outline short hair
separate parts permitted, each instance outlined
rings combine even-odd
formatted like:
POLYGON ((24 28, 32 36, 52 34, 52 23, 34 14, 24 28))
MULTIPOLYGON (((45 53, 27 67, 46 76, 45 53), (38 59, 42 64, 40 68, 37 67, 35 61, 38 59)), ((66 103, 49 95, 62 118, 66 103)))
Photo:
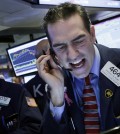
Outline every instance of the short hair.
POLYGON ((44 16, 44 21, 43 25, 45 30, 46 30, 47 34, 49 34, 48 31, 47 27, 49 23, 50 24, 53 24, 59 20, 62 19, 66 20, 67 19, 71 17, 72 15, 77 14, 82 18, 85 26, 88 32, 90 32, 90 28, 91 22, 86 10, 85 9, 83 6, 77 4, 69 3, 71 2, 66 2, 64 3, 63 3, 53 8, 50 8, 47 13, 45 17, 44 16))
POLYGON ((43 51, 43 49, 45 53, 49 48, 50 47, 49 44, 48 39, 44 39, 42 40, 36 45, 35 50, 35 55, 36 59, 40 58, 38 57, 44 54, 43 51))

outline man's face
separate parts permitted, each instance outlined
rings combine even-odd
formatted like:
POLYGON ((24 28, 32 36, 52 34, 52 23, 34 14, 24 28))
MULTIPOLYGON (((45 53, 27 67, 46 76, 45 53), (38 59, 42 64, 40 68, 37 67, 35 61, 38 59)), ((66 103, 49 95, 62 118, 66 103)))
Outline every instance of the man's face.
POLYGON ((65 20, 60 20, 53 24, 49 24, 48 27, 48 32, 50 36, 53 48, 57 57, 58 61, 63 67, 67 69, 68 68, 72 69, 71 73, 76 77, 81 78, 86 77, 89 73, 91 69, 93 63, 94 57, 94 46, 93 46, 95 39, 94 31, 94 27, 92 25, 90 33, 87 31, 84 25, 81 17, 77 14, 72 16, 69 19, 65 20))

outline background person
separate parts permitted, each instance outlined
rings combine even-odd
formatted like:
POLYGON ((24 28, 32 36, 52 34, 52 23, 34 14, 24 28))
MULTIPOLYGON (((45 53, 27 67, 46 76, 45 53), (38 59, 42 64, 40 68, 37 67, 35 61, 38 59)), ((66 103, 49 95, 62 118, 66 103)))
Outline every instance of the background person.
POLYGON ((0 79, 0 134, 40 134, 41 116, 37 116, 36 113, 38 113, 39 110, 34 100, 31 100, 31 98, 30 94, 25 91, 20 85, 13 83, 7 82, 3 79, 0 79), (26 98, 27 96, 27 100, 26 98))
MULTIPOLYGON (((43 79, 41 79, 38 73, 38 71, 35 75, 35 77, 31 79, 31 80, 24 84, 24 85, 27 90, 28 91, 30 92, 32 96, 35 100, 39 108, 39 112, 44 119, 44 117, 46 112, 44 111, 47 111, 47 103, 48 97, 46 95, 45 89, 47 85, 46 84, 43 79)), ((47 50, 48 50, 50 46, 49 45, 48 39, 44 39, 40 41, 36 46, 35 51, 35 55, 36 59, 38 59, 40 55, 44 55, 44 53, 45 52, 47 52, 47 50), (44 52, 42 51, 44 50, 44 52)))

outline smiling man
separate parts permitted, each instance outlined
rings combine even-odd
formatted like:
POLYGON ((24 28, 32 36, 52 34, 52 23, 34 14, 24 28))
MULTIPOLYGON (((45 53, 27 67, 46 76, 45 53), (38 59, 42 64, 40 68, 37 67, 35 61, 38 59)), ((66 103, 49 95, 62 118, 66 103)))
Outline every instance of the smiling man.
POLYGON ((43 130, 46 132, 54 130, 55 133, 74 134, 96 134, 114 127, 120 125, 120 121, 119 117, 120 113, 120 107, 118 103, 120 100, 120 90, 117 84, 115 79, 111 79, 114 77, 118 80, 119 75, 117 75, 120 71, 120 58, 119 60, 120 53, 120 49, 111 49, 95 43, 95 31, 94 27, 91 23, 86 11, 82 6, 76 4, 68 3, 64 3, 49 10, 44 19, 44 27, 46 31, 51 47, 51 54, 44 55, 38 58, 37 65, 40 77, 49 85, 50 89, 50 112, 47 117, 52 120, 47 120, 46 123, 47 128, 43 130), (48 68, 47 63, 49 60, 52 68, 48 68), (107 93, 112 93, 108 98, 107 93), (53 127, 53 129, 49 130, 49 126, 53 127), (118 70, 115 74, 116 68, 118 70), (101 69, 103 70, 101 73, 101 69))

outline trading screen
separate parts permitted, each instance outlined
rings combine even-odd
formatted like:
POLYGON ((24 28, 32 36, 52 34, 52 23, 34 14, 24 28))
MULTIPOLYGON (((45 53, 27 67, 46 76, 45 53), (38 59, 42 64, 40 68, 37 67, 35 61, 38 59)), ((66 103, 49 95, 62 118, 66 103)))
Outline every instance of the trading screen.
POLYGON ((101 22, 97 24, 95 24, 95 26, 96 38, 98 43, 106 46, 112 48, 120 48, 120 17, 114 17, 116 18, 109 19, 101 22))
POLYGON ((28 42, 18 46, 16 46, 12 48, 7 49, 7 52, 11 62, 13 68, 16 76, 26 75, 27 74, 37 71, 36 63, 35 52, 35 47, 39 41, 40 41, 46 38, 45 36, 44 38, 42 38, 32 41, 28 42))

